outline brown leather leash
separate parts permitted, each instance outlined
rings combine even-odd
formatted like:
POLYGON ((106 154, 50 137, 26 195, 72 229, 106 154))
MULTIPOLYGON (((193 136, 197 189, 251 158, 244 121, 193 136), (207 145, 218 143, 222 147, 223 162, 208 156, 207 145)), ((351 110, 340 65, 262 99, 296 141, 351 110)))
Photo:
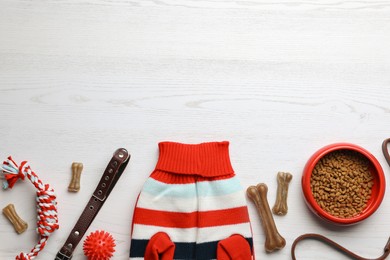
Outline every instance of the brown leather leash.
POLYGON ((293 260, 296 260, 295 251, 295 249, 298 243, 299 242, 305 239, 313 239, 318 240, 324 242, 332 247, 336 248, 337 250, 350 257, 353 259, 360 260, 381 260, 386 259, 388 255, 389 257, 390 251, 390 237, 387 242, 386 246, 385 246, 383 255, 377 258, 373 259, 365 258, 358 255, 349 250, 330 239, 322 235, 313 233, 309 233, 300 236, 296 238, 292 245, 291 250, 291 255, 293 260))
POLYGON ((99 183, 81 215, 68 237, 65 243, 57 254, 54 260, 70 260, 74 250, 84 235, 106 200, 126 167, 130 159, 130 155, 126 149, 120 148, 115 151, 101 178, 99 183))
POLYGON ((384 156, 386 160, 390 167, 390 156, 388 151, 387 146, 390 141, 390 138, 386 139, 385 139, 382 144, 382 151, 384 156))

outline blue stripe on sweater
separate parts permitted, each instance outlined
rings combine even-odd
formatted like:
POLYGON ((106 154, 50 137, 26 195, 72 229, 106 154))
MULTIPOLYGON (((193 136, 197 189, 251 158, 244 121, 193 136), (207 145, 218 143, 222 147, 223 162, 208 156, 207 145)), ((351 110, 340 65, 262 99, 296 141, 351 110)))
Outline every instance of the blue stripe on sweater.
POLYGON ((176 197, 186 198, 201 197, 218 196, 230 194, 238 191, 242 190, 241 186, 237 178, 233 177, 233 178, 221 180, 211 181, 203 181, 195 183, 185 184, 167 184, 156 180, 152 178, 148 178, 143 187, 142 192, 145 192, 155 196, 176 197))
MULTIPOLYGON (((209 242, 197 244, 195 242, 189 243, 175 243, 175 248, 174 259, 190 259, 205 260, 216 259, 217 246, 219 241, 212 241, 214 242, 209 242)), ((130 258, 143 258, 145 253, 146 248, 149 240, 140 240, 132 239, 131 242, 130 254, 130 258)), ((253 250, 253 238, 246 238, 250 246, 251 250, 253 250)))

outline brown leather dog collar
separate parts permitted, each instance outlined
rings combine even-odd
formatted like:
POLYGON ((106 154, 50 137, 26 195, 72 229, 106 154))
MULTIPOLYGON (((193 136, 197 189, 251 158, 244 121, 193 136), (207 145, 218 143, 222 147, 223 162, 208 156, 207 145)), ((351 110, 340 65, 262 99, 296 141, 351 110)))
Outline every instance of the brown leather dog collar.
POLYGON ((102 176, 100 181, 88 203, 68 237, 65 243, 57 254, 54 260, 70 260, 74 250, 84 235, 106 200, 126 167, 130 159, 130 155, 127 150, 123 148, 119 148, 114 153, 102 176))

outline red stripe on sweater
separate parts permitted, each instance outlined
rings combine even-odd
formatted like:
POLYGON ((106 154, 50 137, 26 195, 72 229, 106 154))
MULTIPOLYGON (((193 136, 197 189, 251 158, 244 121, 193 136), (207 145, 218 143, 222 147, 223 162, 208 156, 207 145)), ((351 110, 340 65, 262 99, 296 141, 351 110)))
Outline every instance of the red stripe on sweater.
POLYGON ((136 208, 133 220, 134 224, 141 224, 146 225, 167 227, 180 228, 188 228, 199 227, 197 228, 237 224, 249 222, 249 218, 248 211, 246 206, 236 208, 210 211, 185 213, 177 212, 170 212, 154 210, 142 208, 136 208))

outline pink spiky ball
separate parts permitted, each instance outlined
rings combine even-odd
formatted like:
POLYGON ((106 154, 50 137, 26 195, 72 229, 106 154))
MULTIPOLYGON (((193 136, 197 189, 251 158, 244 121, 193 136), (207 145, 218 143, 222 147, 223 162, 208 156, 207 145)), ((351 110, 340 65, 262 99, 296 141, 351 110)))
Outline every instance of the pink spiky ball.
POLYGON ((93 232, 89 235, 88 235, 83 244, 83 248, 85 256, 87 256, 88 260, 108 260, 112 257, 115 250, 116 245, 114 240, 111 234, 102 230, 93 232))

